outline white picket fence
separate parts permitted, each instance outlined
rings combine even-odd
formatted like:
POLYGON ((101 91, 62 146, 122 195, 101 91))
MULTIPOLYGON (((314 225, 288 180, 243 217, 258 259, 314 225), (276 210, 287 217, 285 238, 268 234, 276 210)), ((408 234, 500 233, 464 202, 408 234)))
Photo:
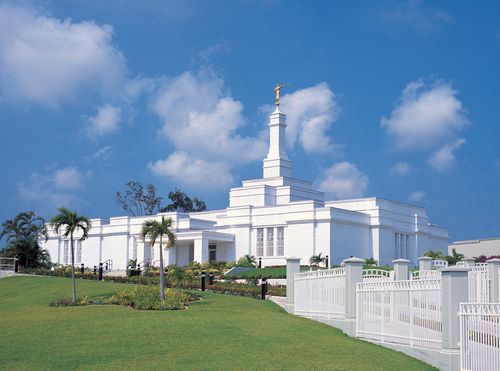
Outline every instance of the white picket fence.
POLYGON ((295 314, 311 318, 322 318, 327 319, 344 318, 345 314, 345 272, 344 268, 313 271, 295 274, 294 295, 295 299, 294 310, 295 314))
POLYGON ((410 273, 410 280, 432 280, 441 279, 441 272, 438 270, 425 270, 421 271, 414 271, 410 273))
POLYGON ((390 271, 377 268, 371 268, 367 269, 363 269, 363 282, 371 282, 390 281, 394 280, 394 271, 390 271))
POLYGON ((481 266, 483 267, 473 267, 471 271, 468 272, 468 294, 469 302, 482 303, 488 303, 490 300, 490 284, 491 284, 487 267, 481 266))
POLYGON ((500 304, 488 303, 462 303, 460 306, 459 318, 460 316, 460 342, 461 370, 480 370, 489 371, 500 370, 500 304))
POLYGON ((411 280, 409 281, 395 281, 365 282, 357 284, 356 305, 357 336, 363 338, 384 342, 389 342, 425 348, 439 349, 441 345, 442 326, 441 315, 441 280, 411 280))

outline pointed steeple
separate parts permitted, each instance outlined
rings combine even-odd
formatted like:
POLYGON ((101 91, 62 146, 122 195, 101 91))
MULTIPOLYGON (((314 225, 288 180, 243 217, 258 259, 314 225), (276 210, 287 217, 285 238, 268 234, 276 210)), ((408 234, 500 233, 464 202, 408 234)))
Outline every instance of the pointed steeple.
POLYGON ((286 115, 280 112, 278 107, 279 103, 277 102, 275 111, 270 115, 269 122, 269 151, 266 158, 263 161, 263 178, 282 177, 291 177, 291 161, 289 160, 285 150, 285 139, 286 115))

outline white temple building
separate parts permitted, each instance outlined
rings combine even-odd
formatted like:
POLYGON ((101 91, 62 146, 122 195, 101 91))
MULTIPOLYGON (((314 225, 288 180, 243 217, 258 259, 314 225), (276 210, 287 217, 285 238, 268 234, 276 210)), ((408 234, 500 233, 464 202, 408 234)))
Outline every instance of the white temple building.
MULTIPOLYGON (((229 207, 221 210, 187 213, 173 212, 137 217, 124 216, 107 219, 92 219, 92 229, 87 240, 75 242, 75 263, 93 266, 112 259, 114 269, 125 269, 130 258, 138 262, 158 260, 160 246, 151 247, 148 240, 144 241, 140 238, 140 231, 145 220, 164 216, 172 219, 177 240, 175 245, 164 254, 165 264, 184 265, 191 261, 204 262, 215 260, 234 261, 247 254, 262 258, 262 266, 286 264, 285 257, 301 257, 301 264, 308 264, 311 255, 329 255, 330 264, 338 264, 344 259, 351 256, 366 258, 373 257, 381 264, 387 264, 398 258, 410 259, 410 265, 416 265, 418 257, 428 250, 440 250, 445 253, 448 248, 448 230, 431 224, 424 208, 376 197, 325 202, 323 193, 313 189, 311 182, 292 177, 292 165, 285 151, 286 115, 279 111, 279 102, 277 98, 276 110, 270 115, 269 126, 270 138, 269 151, 263 162, 263 178, 243 181, 241 187, 229 189, 229 207)), ((43 247, 48 249, 53 263, 66 264, 70 262, 69 241, 50 231, 49 238, 43 247)))

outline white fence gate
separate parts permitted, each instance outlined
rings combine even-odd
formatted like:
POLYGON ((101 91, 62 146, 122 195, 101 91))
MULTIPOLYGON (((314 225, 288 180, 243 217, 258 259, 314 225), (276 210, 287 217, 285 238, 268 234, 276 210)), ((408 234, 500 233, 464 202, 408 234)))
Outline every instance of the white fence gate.
POLYGON ((482 370, 487 371, 500 370, 500 304, 486 303, 461 303, 459 315, 460 317, 461 366, 462 370, 482 370))
POLYGON ((344 268, 335 268, 337 269, 320 270, 295 274, 294 293, 295 302, 294 307, 295 314, 312 318, 337 319, 341 319, 345 317, 345 273, 344 268))
POLYGON ((488 303, 490 298, 490 282, 489 273, 486 267, 473 267, 471 271, 468 272, 468 294, 469 302, 482 303, 488 303))
POLYGON ((419 347, 441 349, 442 324, 441 297, 441 280, 415 280, 413 281, 395 281, 358 283, 356 292, 357 312, 356 316, 357 324, 356 332, 358 337, 419 347))

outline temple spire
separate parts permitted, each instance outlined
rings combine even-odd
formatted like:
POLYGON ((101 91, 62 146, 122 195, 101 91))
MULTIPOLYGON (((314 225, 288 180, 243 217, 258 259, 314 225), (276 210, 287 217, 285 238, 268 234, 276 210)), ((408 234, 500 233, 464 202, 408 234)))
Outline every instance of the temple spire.
POLYGON ((269 118, 269 152, 263 162, 263 178, 282 177, 291 177, 291 163, 285 151, 285 139, 286 115, 279 111, 279 104, 281 88, 287 85, 285 84, 277 84, 274 90, 275 94, 275 102, 276 108, 269 118))

